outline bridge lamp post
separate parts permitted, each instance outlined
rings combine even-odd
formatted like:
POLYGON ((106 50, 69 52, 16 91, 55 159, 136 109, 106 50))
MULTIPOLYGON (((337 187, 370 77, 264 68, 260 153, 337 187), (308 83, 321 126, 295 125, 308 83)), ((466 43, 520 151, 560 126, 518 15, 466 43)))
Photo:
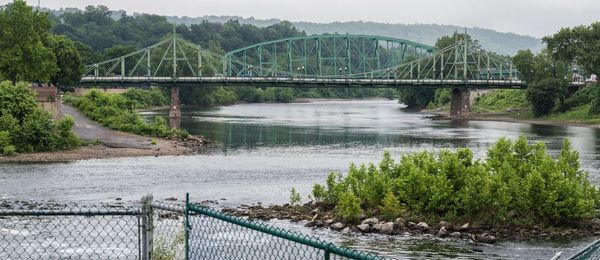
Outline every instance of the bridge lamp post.
POLYGON ((303 66, 301 67, 297 67, 297 74, 299 78, 300 76, 300 71, 305 69, 305 67, 303 66))
POLYGON ((339 75, 342 75, 346 74, 347 68, 348 67, 341 68, 340 66, 339 71, 339 75))
POLYGON ((247 69, 249 72, 249 77, 252 77, 253 76, 252 73, 253 66, 252 65, 248 65, 247 68, 247 69))

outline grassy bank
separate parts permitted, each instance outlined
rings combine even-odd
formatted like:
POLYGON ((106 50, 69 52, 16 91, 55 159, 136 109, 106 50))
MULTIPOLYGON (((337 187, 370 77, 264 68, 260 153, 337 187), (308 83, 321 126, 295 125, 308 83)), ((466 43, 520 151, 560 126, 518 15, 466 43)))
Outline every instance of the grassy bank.
POLYGON ((557 122, 580 124, 600 124, 600 115, 590 111, 592 107, 592 103, 594 99, 594 91, 595 85, 590 85, 573 92, 565 98, 562 102, 558 102, 550 111, 547 115, 535 117, 532 111, 531 106, 527 98, 527 92, 524 90, 495 90, 484 94, 476 98, 472 106, 472 112, 484 117, 489 116, 492 118, 496 115, 507 116, 518 119, 532 119, 540 121, 557 122))
POLYGON ((151 107, 168 105, 168 100, 165 92, 157 88, 152 88, 148 90, 134 89, 130 89, 126 92, 121 94, 108 93, 98 90, 93 90, 86 94, 80 97, 69 95, 65 96, 64 101, 75 106, 89 118, 111 129, 143 135, 161 137, 165 138, 172 137, 187 137, 188 133, 183 130, 170 128, 165 118, 157 116, 152 123, 146 123, 136 110, 151 107))

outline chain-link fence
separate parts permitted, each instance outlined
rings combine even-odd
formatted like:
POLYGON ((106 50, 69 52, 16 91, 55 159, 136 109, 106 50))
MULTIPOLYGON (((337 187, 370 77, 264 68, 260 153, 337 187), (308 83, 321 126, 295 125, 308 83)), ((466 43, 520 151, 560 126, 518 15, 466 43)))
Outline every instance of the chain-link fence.
POLYGON ((9 208, 5 207, 0 209, 0 259, 132 259, 139 258, 141 253, 139 248, 140 238, 139 208, 131 207, 120 207, 65 205, 46 205, 38 207, 29 203, 16 203, 9 208))
POLYGON ((225 214, 213 209, 190 203, 187 199, 185 204, 153 202, 151 196, 145 196, 140 204, 129 206, 102 205, 98 206, 16 203, 9 204, 5 202, 0 204, 0 259, 158 259, 162 260, 171 259, 378 259, 378 257, 322 241, 316 238, 270 226, 258 221, 253 221, 225 214))
POLYGON ((581 260, 596 259, 600 259, 600 240, 597 240, 578 252, 572 256, 567 259, 571 260, 581 260))

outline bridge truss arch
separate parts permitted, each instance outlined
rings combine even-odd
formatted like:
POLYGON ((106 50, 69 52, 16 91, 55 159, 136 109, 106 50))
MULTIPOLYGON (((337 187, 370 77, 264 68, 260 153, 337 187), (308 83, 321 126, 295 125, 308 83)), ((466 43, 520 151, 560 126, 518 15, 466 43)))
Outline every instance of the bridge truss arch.
POLYGON ((223 74, 230 77, 300 77, 323 78, 373 78, 372 72, 394 68, 409 60, 431 55, 436 49, 434 47, 406 40, 380 36, 340 34, 328 34, 324 35, 318 35, 286 38, 252 45, 226 53, 223 58, 223 74))

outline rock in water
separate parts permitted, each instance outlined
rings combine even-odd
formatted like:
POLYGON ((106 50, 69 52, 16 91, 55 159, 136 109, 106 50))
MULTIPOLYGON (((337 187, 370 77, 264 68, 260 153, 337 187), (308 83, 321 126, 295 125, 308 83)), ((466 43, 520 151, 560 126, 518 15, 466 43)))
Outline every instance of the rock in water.
POLYGON ((381 224, 381 228, 379 232, 379 233, 384 234, 390 235, 393 234, 394 230, 394 223, 392 222, 387 222, 383 224, 381 224))
POLYGON ((476 236, 476 241, 479 242, 483 243, 492 244, 496 242, 496 238, 493 236, 486 233, 476 236))
POLYGON ((382 223, 377 223, 372 226, 371 227, 371 231, 376 232, 380 232, 380 231, 382 228, 382 223))
POLYGON ((423 222, 420 222, 415 225, 419 228, 419 229, 424 230, 424 231, 429 229, 429 227, 427 223, 423 222))
POLYGON ((377 218, 368 218, 361 222, 361 224, 365 224, 373 226, 374 225, 380 222, 379 221, 377 218))
POLYGON ((344 228, 344 224, 340 222, 337 222, 332 224, 331 223, 330 227, 333 231, 334 230, 338 231, 343 229, 344 228))
POLYGON ((404 228, 406 223, 404 219, 402 218, 396 218, 394 221, 395 228, 398 229, 402 229, 404 228))
POLYGON ((448 236, 448 232, 445 226, 442 226, 438 232, 437 235, 442 238, 446 237, 448 236))
POLYGON ((357 225, 357 227, 359 230, 360 231, 364 233, 368 232, 370 227, 368 224, 359 224, 361 225, 357 225))
POLYGON ((465 231, 469 229, 470 228, 470 224, 468 223, 466 223, 464 224, 458 228, 457 227, 457 231, 465 231))

